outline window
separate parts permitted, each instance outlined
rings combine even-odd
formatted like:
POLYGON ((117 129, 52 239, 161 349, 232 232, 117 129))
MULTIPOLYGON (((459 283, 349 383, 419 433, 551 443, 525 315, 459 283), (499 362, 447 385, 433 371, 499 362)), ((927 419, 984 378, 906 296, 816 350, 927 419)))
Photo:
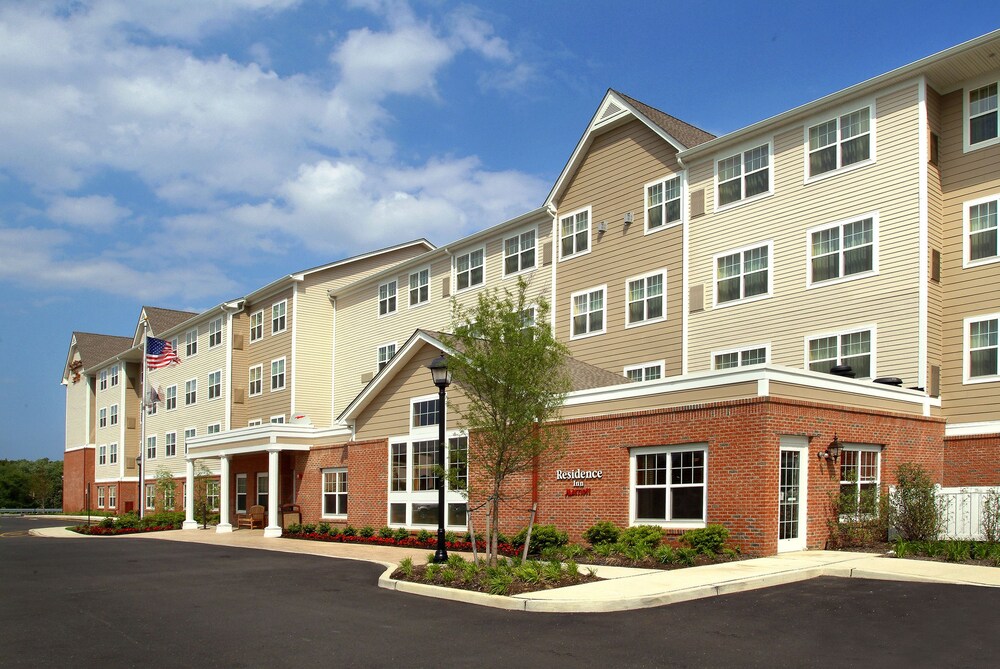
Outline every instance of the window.
POLYGON ((268 501, 268 473, 257 473, 256 478, 257 485, 256 490, 256 504, 263 506, 267 509, 268 501))
POLYGON ((109 451, 109 464, 117 464, 118 460, 118 443, 112 443, 108 445, 109 451))
POLYGON ((707 447, 686 445, 682 447, 645 447, 632 449, 631 462, 634 485, 632 492, 632 518, 636 524, 673 524, 679 526, 702 525, 705 520, 706 498, 706 473, 707 447))
POLYGON ((165 408, 168 410, 172 410, 176 408, 177 402, 177 385, 173 385, 166 388, 165 395, 165 408))
POLYGON ((509 275, 534 268, 536 263, 536 230, 528 230, 504 240, 504 274, 509 275))
POLYGON ((659 379, 663 377, 664 361, 656 361, 658 362, 645 363, 637 365, 628 366, 624 368, 624 375, 632 382, 650 381, 659 379))
POLYGON ((222 344, 222 318, 220 317, 210 322, 209 327, 209 338, 208 342, 209 348, 213 348, 222 344))
POLYGON ((285 415, 279 415, 271 416, 269 422, 272 424, 285 424, 285 415))
POLYGON ((286 321, 287 299, 272 305, 271 313, 272 325, 272 335, 286 331, 286 321))
POLYGON ((262 363, 249 368, 249 396, 257 396, 262 394, 262 363))
POLYGON ((721 207, 770 192, 771 183, 770 174, 770 142, 719 160, 716 165, 717 193, 717 206, 721 207))
MULTIPOLYGON (((438 441, 434 440, 404 441, 390 444, 389 468, 390 486, 388 510, 389 524, 397 526, 433 526, 437 524, 438 496, 437 488, 439 467, 438 452, 438 441)), ((467 484, 467 438, 463 435, 452 435, 449 439, 444 466, 453 471, 459 489, 467 484)), ((467 524, 467 504, 446 479, 444 483, 446 494, 446 526, 463 527, 467 524)))
POLYGON ((808 128, 808 176, 812 177, 867 161, 872 157, 871 127, 871 107, 866 107, 837 117, 808 128))
POLYGON ((221 423, 214 423, 207 426, 207 434, 211 435, 212 434, 217 434, 221 432, 221 423))
POLYGON ((987 262, 994 262, 1000 259, 1000 247, 998 247, 998 207, 1000 207, 1000 196, 995 196, 964 203, 963 219, 965 254, 964 266, 980 264, 987 262))
POLYGON ((145 508, 152 511, 155 507, 155 491, 156 489, 155 484, 145 484, 145 508))
POLYGON ((396 312, 397 304, 397 282, 395 280, 379 285, 379 316, 391 314, 396 312))
POLYGON ((241 473, 236 475, 235 480, 235 504, 236 512, 241 513, 245 513, 247 509, 247 474, 241 473))
POLYGON ((172 479, 163 489, 163 505, 165 510, 173 510, 175 507, 175 489, 172 479))
POLYGON ((114 404, 110 406, 110 412, 109 425, 113 426, 118 424, 119 408, 118 404, 114 404))
POLYGON ((256 419, 252 420, 248 420, 248 427, 252 427, 261 426, 262 424, 262 419, 256 419))
POLYGON ((645 188, 646 198, 646 213, 645 224, 647 232, 661 229, 681 221, 681 180, 680 175, 651 184, 647 184, 645 188))
POLYGON ((107 464, 107 449, 106 445, 100 445, 98 449, 98 465, 103 465, 107 464))
POLYGON ((1000 329, 1000 313, 988 316, 965 318, 965 330, 968 334, 966 340, 966 360, 965 381, 992 381, 1000 379, 1000 369, 998 365, 1000 345, 1000 338, 997 333, 1000 329))
POLYGON ((391 343, 379 347, 377 356, 378 358, 378 371, 381 371, 388 363, 394 355, 396 351, 396 343, 391 343))
POLYGON ((468 488, 468 437, 464 435, 448 438, 449 453, 448 458, 451 475, 451 479, 455 484, 455 489, 464 490, 468 488))
POLYGON ((587 208, 578 212, 574 212, 560 219, 561 259, 589 252, 590 226, 591 209, 587 208))
POLYGON ((108 386, 108 370, 101 370, 99 377, 99 390, 106 390, 108 386))
POLYGON ((270 390, 273 391, 284 389, 285 385, 285 358, 275 360, 271 361, 271 379, 270 390))
POLYGON ((206 482, 206 502, 209 509, 213 511, 218 511, 220 504, 220 482, 217 480, 210 480, 206 482))
POLYGON ((185 333, 185 338, 186 354, 188 358, 196 355, 198 351, 198 330, 194 329, 185 333))
POLYGON ((455 257, 455 265, 456 290, 462 290, 483 284, 484 280, 484 249, 478 249, 455 257))
POLYGON ((208 399, 215 399, 221 397, 221 370, 219 370, 209 374, 208 379, 208 399))
POLYGON ((107 426, 107 407, 99 409, 99 416, 98 423, 100 428, 103 428, 107 426))
POLYGON ((571 296, 572 312, 571 338, 600 334, 605 331, 604 310, 604 302, 606 287, 602 287, 576 293, 571 296))
POLYGON ((184 453, 187 454, 189 446, 189 441, 196 437, 197 433, 195 428, 187 428, 184 433, 184 453))
POLYGON ((417 428, 438 425, 438 398, 435 396, 411 400, 411 428, 417 428))
POLYGON ((323 469, 323 517, 340 516, 346 516, 348 499, 347 484, 347 469, 323 469))
POLYGON ((734 368, 752 365, 765 364, 768 358, 766 346, 756 346, 747 348, 712 353, 712 368, 718 370, 734 368))
POLYGON ((991 82, 984 86, 969 91, 966 101, 966 107, 965 112, 967 120, 966 148, 977 148, 994 144, 1000 141, 1000 119, 998 119, 998 82, 991 82))
POLYGON ((855 276, 867 276, 877 271, 876 245, 877 217, 873 215, 865 218, 852 220, 808 231, 809 247, 809 280, 810 284, 855 276))
POLYGON ((172 457, 176 455, 176 432, 170 432, 165 434, 165 457, 172 457))
POLYGON ((108 487, 108 508, 117 508, 117 485, 112 485, 108 487))
POLYGON ((119 383, 119 365, 112 365, 110 372, 110 386, 113 387, 117 386, 119 383))
POLYGON ((429 298, 429 269, 425 268, 413 273, 409 274, 409 306, 414 306, 428 302, 429 298))
POLYGON ((262 339, 263 335, 263 310, 251 314, 250 319, 250 341, 254 342, 262 339))
POLYGON ((105 508, 105 488, 102 486, 98 486, 97 491, 97 504, 98 508, 105 508))
POLYGON ((151 460, 156 458, 157 451, 156 444, 156 435, 149 435, 146 439, 146 457, 147 461, 151 460))
POLYGON ((715 302, 716 306, 769 296, 771 291, 769 264, 769 258, 771 251, 771 243, 738 250, 715 256, 715 302))
POLYGON ((627 307, 626 316, 626 327, 664 320, 665 316, 664 303, 664 288, 666 273, 665 269, 655 273, 626 280, 626 295, 627 307))
POLYGON ((877 447, 846 444, 842 446, 840 465, 840 494, 841 514, 854 518, 873 514, 877 511, 880 479, 880 452, 877 447))
POLYGON ((872 329, 833 334, 808 339, 808 369, 828 374, 835 365, 849 365, 857 378, 870 378, 874 375, 873 353, 874 335, 872 329))
POLYGON ((197 379, 192 379, 185 382, 185 405, 192 405, 196 403, 197 399, 197 379))

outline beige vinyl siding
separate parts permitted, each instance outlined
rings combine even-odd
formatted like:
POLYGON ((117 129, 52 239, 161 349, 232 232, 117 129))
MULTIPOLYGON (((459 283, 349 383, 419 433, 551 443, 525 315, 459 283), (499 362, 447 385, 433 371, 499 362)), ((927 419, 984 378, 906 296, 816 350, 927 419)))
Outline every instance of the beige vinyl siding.
MULTIPOLYGON (((934 133, 941 137, 941 95, 927 86, 928 150, 927 179, 928 248, 927 252, 928 270, 928 321, 927 359, 928 369, 927 390, 931 391, 931 366, 942 366, 942 330, 944 299, 943 284, 933 280, 933 262, 934 250, 941 252, 943 248, 944 234, 943 207, 941 181, 940 158, 937 165, 930 164, 930 134, 934 133)), ((941 149, 939 140, 939 155, 941 149)))
MULTIPOLYGON (((567 184, 562 200, 557 203, 560 216, 591 206, 591 231, 588 254, 557 261, 557 294, 554 306, 557 337, 569 345, 572 355, 580 360, 620 374, 627 365, 663 359, 667 376, 681 373, 682 229, 680 225, 645 234, 645 184, 679 173, 675 149, 636 119, 596 138, 567 184), (626 328, 626 280, 666 269, 664 292, 665 320, 637 327, 626 328), (605 334, 571 340, 571 294, 605 285, 605 334), (597 224, 607 220, 608 232, 597 233, 597 224), (624 215, 631 211, 635 220, 629 225, 624 224, 624 215)), ((553 256, 559 258, 560 239, 553 239, 553 256)))
POLYGON ((660 395, 646 395, 639 397, 605 400, 583 404, 576 404, 563 407, 560 415, 562 419, 572 419, 635 411, 642 411, 673 407, 688 406, 756 397, 759 389, 756 381, 714 386, 707 388, 670 392, 666 392, 660 395))
POLYGON ((94 459, 95 469, 94 474, 97 479, 112 479, 119 477, 119 467, 106 464, 102 466, 97 464, 100 444, 118 443, 121 455, 122 445, 127 443, 126 425, 128 416, 137 417, 137 407, 134 403, 130 408, 126 403, 128 397, 127 388, 127 376, 124 362, 118 362, 119 372, 119 383, 115 386, 110 386, 110 374, 107 388, 101 391, 99 383, 101 369, 109 370, 115 365, 111 364, 95 371, 95 383, 94 442, 95 446, 94 459), (111 426, 111 406, 118 405, 118 423, 111 426), (107 409, 107 419, 106 426, 102 428, 99 423, 100 409, 107 409), (128 413, 131 407, 132 413, 128 413))
POLYGON ((245 308, 232 316, 231 331, 228 335, 227 340, 232 351, 230 383, 233 389, 231 411, 231 424, 228 429, 237 429, 247 426, 247 411, 249 400, 249 356, 251 349, 249 334, 250 311, 245 308), (241 346, 237 348, 236 341, 241 341, 241 346), (240 394, 242 395, 242 402, 237 401, 240 394))
POLYGON ((264 311, 263 334, 261 339, 251 343, 248 331, 245 340, 246 367, 242 370, 243 379, 247 378, 248 368, 259 364, 263 365, 262 394, 251 398, 247 392, 245 399, 245 422, 232 427, 246 427, 246 421, 259 419, 266 424, 271 416, 285 415, 287 422, 291 407, 291 393, 293 373, 292 348, 292 324, 295 317, 293 295, 293 288, 289 287, 274 295, 253 304, 248 302, 245 306, 246 317, 260 310, 264 311), (275 334, 271 333, 272 324, 271 319, 272 305, 287 299, 285 331, 275 334), (271 361, 285 357, 285 385, 283 390, 271 391, 271 361))
POLYGON ((67 450, 93 443, 92 438, 94 426, 95 414, 91 400, 93 391, 92 378, 85 374, 81 374, 80 379, 75 382, 70 378, 67 382, 66 388, 65 427, 65 446, 67 450))
POLYGON ((942 285, 944 293, 943 326, 942 409, 950 423, 976 422, 996 420, 1000 409, 1000 383, 963 384, 965 334, 962 320, 966 317, 1000 312, 1000 262, 963 268, 963 202, 1000 193, 1000 144, 963 153, 963 89, 942 96, 941 121, 941 164, 944 232, 942 266, 942 285))
MULTIPOLYGON (((799 368, 805 367, 805 337, 848 330, 867 325, 876 325, 876 375, 901 376, 905 385, 916 385, 918 368, 919 263, 918 114, 917 86, 913 85, 878 96, 874 106, 876 162, 805 183, 805 127, 858 108, 871 99, 846 104, 837 109, 773 134, 773 195, 716 213, 709 204, 706 215, 693 220, 690 230, 690 285, 705 287, 705 311, 691 314, 689 324, 689 371, 710 369, 711 351, 770 341, 772 362, 799 368), (866 217, 877 214, 878 274, 807 288, 810 228, 866 217), (741 304, 714 305, 714 254, 768 242, 774 244, 769 266, 773 283, 771 297, 741 304)), ((690 190, 705 189, 707 202, 714 202, 714 161, 727 152, 691 165, 690 190)))

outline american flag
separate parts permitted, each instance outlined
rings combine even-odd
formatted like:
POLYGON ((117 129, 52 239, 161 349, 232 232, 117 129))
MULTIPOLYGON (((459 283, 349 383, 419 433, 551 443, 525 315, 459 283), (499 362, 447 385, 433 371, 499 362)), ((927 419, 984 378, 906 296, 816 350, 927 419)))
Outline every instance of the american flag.
POLYGON ((149 369, 157 369, 165 367, 173 363, 179 364, 181 362, 171 343, 169 341, 147 336, 146 349, 146 364, 149 369))

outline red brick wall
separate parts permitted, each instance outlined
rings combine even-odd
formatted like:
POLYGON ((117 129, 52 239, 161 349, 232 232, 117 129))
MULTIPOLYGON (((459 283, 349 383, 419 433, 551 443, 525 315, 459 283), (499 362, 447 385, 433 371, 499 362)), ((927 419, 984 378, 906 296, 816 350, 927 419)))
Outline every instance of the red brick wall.
POLYGON ((296 503, 300 505, 304 524, 324 522, 343 527, 349 524, 357 528, 368 526, 379 528, 387 524, 388 454, 388 443, 385 439, 312 448, 308 453, 299 453, 295 468, 302 473, 296 503), (322 468, 348 467, 348 512, 346 520, 322 519, 322 468))
POLYGON ((1000 435, 994 434, 945 438, 944 448, 944 486, 991 486, 1000 485, 1000 435))
MULTIPOLYGON (((63 498, 62 507, 65 513, 72 513, 86 508, 85 491, 87 485, 94 479, 94 449, 90 447, 64 452, 63 471, 63 498)), ((93 505, 96 509, 96 491, 93 505)))

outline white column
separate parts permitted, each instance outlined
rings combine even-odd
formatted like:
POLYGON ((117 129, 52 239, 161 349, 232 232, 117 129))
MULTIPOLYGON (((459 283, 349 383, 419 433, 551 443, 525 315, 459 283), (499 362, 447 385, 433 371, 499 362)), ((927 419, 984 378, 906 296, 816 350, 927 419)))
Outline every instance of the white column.
POLYGON ((217 529, 217 533, 225 533, 233 531, 229 518, 230 456, 223 454, 220 458, 220 519, 217 529))
POLYGON ((264 537, 280 537, 282 533, 282 529, 278 522, 278 474, 279 454, 279 450, 268 450, 268 524, 265 528, 264 533, 264 537))
POLYGON ((185 505, 185 513, 186 517, 181 529, 187 530, 198 529, 198 524, 194 517, 194 461, 190 459, 186 459, 185 505))

